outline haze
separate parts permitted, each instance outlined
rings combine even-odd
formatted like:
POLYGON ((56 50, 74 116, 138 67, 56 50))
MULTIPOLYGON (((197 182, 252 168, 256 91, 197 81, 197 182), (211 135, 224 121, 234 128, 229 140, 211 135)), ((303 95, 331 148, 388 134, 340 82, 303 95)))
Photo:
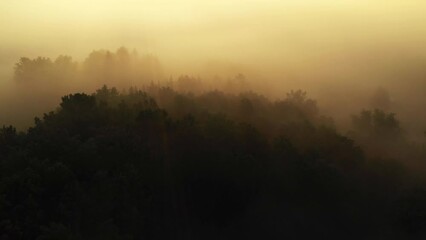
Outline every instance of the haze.
POLYGON ((281 97, 290 89, 306 89, 311 97, 317 98, 324 111, 343 121, 355 109, 366 107, 365 103, 378 86, 388 90, 392 98, 403 121, 410 121, 420 129, 424 119, 411 119, 420 116, 417 112, 426 101, 423 91, 425 86, 426 30, 426 3, 422 1, 405 0, 347 1, 330 0, 244 1, 240 0, 200 1, 133 1, 129 0, 119 1, 62 1, 46 0, 38 1, 24 0, 20 1, 4 0, 0 4, 0 86, 11 95, 20 95, 6 90, 13 74, 13 67, 20 57, 34 58, 40 56, 55 58, 62 53, 82 62, 90 52, 97 49, 115 50, 122 46, 158 57, 164 69, 164 76, 194 75, 207 79, 217 75, 227 77, 243 72, 248 78, 268 86, 270 97, 281 97), (347 107, 353 104, 355 98, 359 104, 355 107, 347 107))
POLYGON ((0 239, 104 239, 190 239, 194 240, 259 239, 426 239, 426 0, 208 0, 0 0, 0 239))

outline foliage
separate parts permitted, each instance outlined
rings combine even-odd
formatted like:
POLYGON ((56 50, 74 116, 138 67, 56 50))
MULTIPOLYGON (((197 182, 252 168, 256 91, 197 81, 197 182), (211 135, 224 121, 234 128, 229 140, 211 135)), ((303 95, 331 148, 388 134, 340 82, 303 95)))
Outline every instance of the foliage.
MULTIPOLYGON (((231 239, 336 238, 355 239, 378 238, 386 239, 424 236, 424 193, 412 184, 401 166, 392 160, 367 158, 351 139, 341 135, 319 118, 315 101, 307 99, 303 91, 291 92, 286 99, 272 102, 260 95, 250 92, 237 95, 227 95, 217 91, 200 95, 180 94, 169 88, 150 88, 148 93, 132 88, 126 94, 105 86, 91 95, 79 93, 64 96, 58 109, 36 119, 35 124, 25 133, 17 133, 13 127, 3 127, 0 132, 0 239, 231 239)), ((364 131, 378 137, 399 133, 399 126, 394 116, 378 111, 364 113, 354 121, 364 131)))

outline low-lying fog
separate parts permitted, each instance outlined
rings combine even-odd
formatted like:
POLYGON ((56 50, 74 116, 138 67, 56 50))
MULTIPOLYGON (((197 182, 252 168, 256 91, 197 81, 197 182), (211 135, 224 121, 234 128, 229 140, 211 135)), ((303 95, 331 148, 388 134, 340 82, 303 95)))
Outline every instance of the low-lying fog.
POLYGON ((275 1, 243 0, 195 1, 191 0, 177 1, 166 0, 146 1, 88 1, 78 0, 70 2, 49 0, 33 1, 29 0, 15 1, 6 0, 0 3, 0 125, 12 124, 22 128, 30 126, 34 116, 55 109, 62 95, 76 91, 91 92, 105 84, 122 89, 152 83, 166 84, 171 78, 175 82, 182 74, 201 79, 204 87, 200 91, 225 88, 222 82, 243 77, 248 86, 241 89, 234 86, 232 93, 250 90, 262 93, 272 99, 285 97, 285 93, 292 89, 307 90, 309 97, 317 100, 322 114, 333 117, 339 127, 345 130, 352 114, 356 114, 363 108, 381 108, 396 113, 404 128, 412 138, 424 140, 426 89, 426 5, 423 1, 407 0, 347 1, 335 0, 275 1), (33 76, 16 77, 14 68, 22 56, 35 60, 38 56, 49 58, 54 63, 59 55, 73 57, 61 59, 67 64, 73 63, 78 76, 63 69, 60 74, 48 75, 53 79, 48 79, 43 71, 32 71, 33 76), (102 49, 109 50, 116 59, 120 59, 120 46, 125 46, 132 62, 112 61, 110 65, 94 66, 107 57, 108 53, 100 51, 90 55, 92 51, 102 49))

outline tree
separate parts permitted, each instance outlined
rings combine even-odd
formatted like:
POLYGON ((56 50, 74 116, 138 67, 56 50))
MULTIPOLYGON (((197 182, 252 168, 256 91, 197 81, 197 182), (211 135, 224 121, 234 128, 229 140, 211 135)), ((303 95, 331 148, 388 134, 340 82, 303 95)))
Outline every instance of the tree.
POLYGON ((396 113, 386 113, 385 111, 378 109, 374 109, 373 111, 369 110, 364 110, 357 116, 352 116, 352 123, 355 131, 364 136, 383 140, 390 139, 396 140, 402 137, 402 130, 399 122, 396 118, 396 113))
POLYGON ((285 101, 291 104, 292 104, 301 110, 308 118, 312 119, 316 117, 318 113, 318 111, 317 104, 315 100, 309 99, 307 98, 307 94, 305 91, 299 90, 295 91, 293 90, 288 93, 286 98, 285 101))

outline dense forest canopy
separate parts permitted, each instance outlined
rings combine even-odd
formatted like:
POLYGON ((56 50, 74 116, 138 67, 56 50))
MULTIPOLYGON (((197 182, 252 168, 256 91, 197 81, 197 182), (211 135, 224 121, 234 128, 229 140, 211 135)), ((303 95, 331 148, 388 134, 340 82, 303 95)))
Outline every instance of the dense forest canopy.
POLYGON ((362 111, 352 113, 350 125, 346 128, 339 127, 334 118, 324 113, 319 104, 303 90, 291 90, 276 99, 263 94, 260 86, 241 73, 227 79, 216 78, 212 81, 188 75, 168 78, 162 75, 163 68, 155 57, 120 48, 114 52, 104 50, 94 51, 81 63, 68 56, 60 56, 53 60, 49 58, 21 58, 14 67, 15 90, 22 92, 20 105, 27 108, 25 120, 38 115, 32 124, 15 121, 19 127, 4 125, 0 130, 0 230, 2 239, 176 239, 295 238, 381 238, 392 239, 411 238, 416 239, 426 236, 426 177, 426 148, 424 139, 413 140, 392 109, 393 101, 385 88, 377 88, 362 111))
MULTIPOLYGON (((426 236, 426 220, 425 146, 407 142, 396 115, 380 109, 365 110, 353 117, 353 130, 346 136, 336 130, 332 118, 322 115, 315 101, 309 98, 304 90, 290 91, 284 99, 273 101, 252 91, 234 94, 216 90, 198 94, 176 91, 173 87, 151 84, 144 89, 132 88, 122 91, 104 86, 92 94, 76 93, 63 96, 58 108, 35 119, 34 125, 24 132, 19 132, 12 126, 4 126, 0 131, 0 230, 2 239, 231 239, 239 238, 254 239, 310 238, 314 237, 357 239, 363 238, 416 239, 426 236)), ((40 59, 48 65, 56 63, 40 59)))
POLYGON ((47 0, 2 0, 0 6, 0 240, 195 239, 426 239, 426 96, 423 92, 426 88, 426 2, 419 0, 363 0, 353 1, 331 0, 137 0, 77 0, 69 1, 47 0))

